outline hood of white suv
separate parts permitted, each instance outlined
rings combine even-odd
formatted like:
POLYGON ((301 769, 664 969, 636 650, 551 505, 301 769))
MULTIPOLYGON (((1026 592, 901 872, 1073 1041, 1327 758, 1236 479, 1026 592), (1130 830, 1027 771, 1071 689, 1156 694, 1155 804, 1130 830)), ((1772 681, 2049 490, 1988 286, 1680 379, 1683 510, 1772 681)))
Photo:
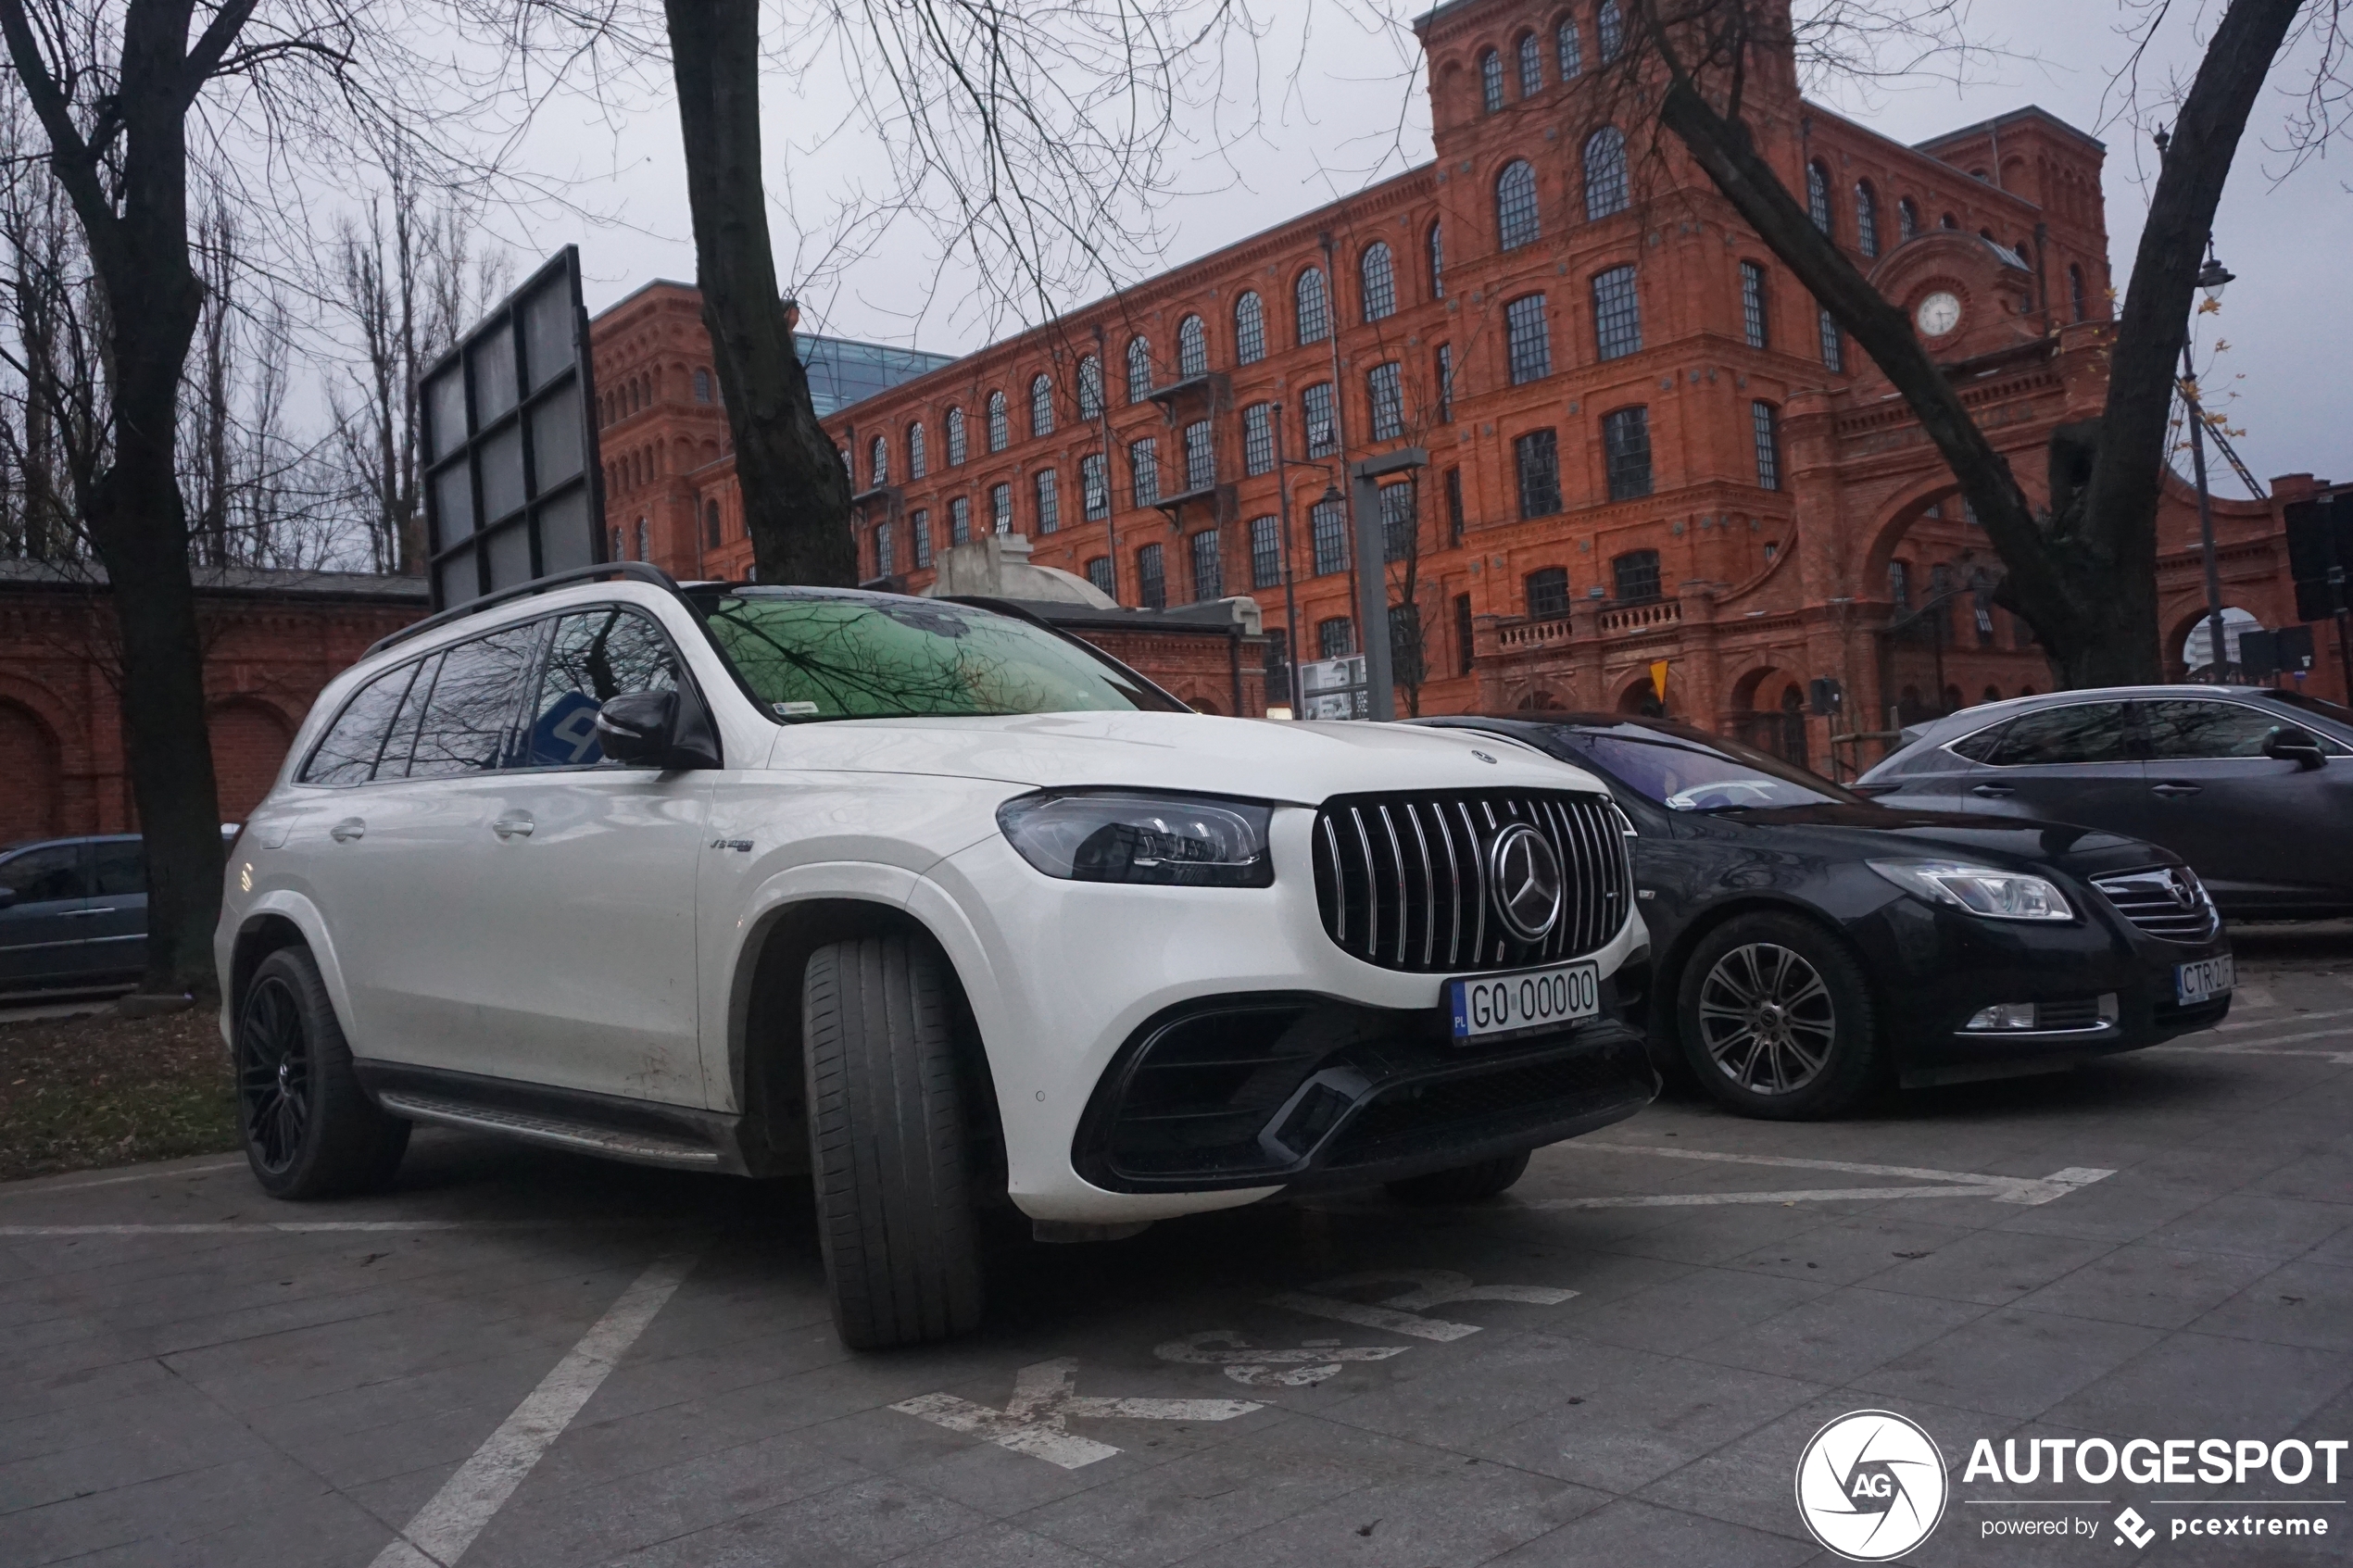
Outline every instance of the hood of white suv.
POLYGON ((1306 804, 1353 792, 1507 787, 1604 791, 1591 773, 1483 734, 1355 722, 1286 722, 1149 711, 1086 711, 1000 717, 825 721, 782 728, 767 762, 771 770, 925 774, 994 780, 1041 787, 1124 786, 1215 793, 1306 804))

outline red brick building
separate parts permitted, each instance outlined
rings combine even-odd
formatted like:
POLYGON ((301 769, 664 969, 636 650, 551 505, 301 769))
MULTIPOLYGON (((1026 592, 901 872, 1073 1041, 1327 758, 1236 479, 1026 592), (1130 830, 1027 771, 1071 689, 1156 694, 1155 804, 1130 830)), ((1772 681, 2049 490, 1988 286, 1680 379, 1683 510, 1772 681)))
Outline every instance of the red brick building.
MULTIPOLYGON (((0 844, 56 834, 136 831, 118 689, 120 665, 110 598, 103 583, 35 562, 0 562, 0 844)), ((198 603, 213 756, 224 821, 239 821, 266 793, 318 692, 378 638, 424 614, 428 594, 422 578, 226 569, 198 571, 198 603)))
MULTIPOLYGON (((1130 607, 1252 595, 1278 643, 1289 558, 1302 659, 1354 646, 1345 517, 1320 500, 1341 461, 1423 445, 1430 466, 1384 495, 1391 598, 1418 633, 1421 711, 1639 706, 1664 660, 1668 710, 1826 762, 1830 722, 1793 716, 1810 678, 1841 680, 1849 730, 2050 684, 2025 630, 1984 597, 1999 566, 1906 407, 1696 171, 1606 122, 1594 82, 1606 24, 1592 1, 1457 0, 1420 23, 1432 92, 1435 161, 847 408, 829 420, 852 473, 862 571, 920 591, 942 551, 995 529, 1027 534, 1038 564, 1085 574, 1130 607)), ((2032 491, 2051 428, 2099 409, 2110 288, 2098 141, 2032 107, 1906 147, 1799 96, 1788 60, 1748 84, 1752 119, 1783 178, 1887 295, 1943 327, 1927 340, 2032 491)), ((660 283, 595 322, 614 546, 694 575, 743 575, 750 560, 694 290, 660 283)), ((2292 612, 2275 506, 2310 480, 2284 479, 2272 502, 2217 502, 2226 601, 2275 626, 2292 612)), ((2163 503, 2160 574, 2169 655, 2204 608, 2194 497, 2176 485, 2163 503)), ((2334 693, 2333 647, 2312 688, 2334 693)))

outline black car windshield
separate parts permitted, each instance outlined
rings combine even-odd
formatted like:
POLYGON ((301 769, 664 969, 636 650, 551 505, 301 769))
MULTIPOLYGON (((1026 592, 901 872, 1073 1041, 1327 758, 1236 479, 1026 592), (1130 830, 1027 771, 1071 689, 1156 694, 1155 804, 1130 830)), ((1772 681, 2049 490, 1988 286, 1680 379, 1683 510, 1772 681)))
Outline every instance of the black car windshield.
POLYGON ((1859 797, 1757 748, 1676 725, 1629 721, 1613 726, 1558 727, 1552 733, 1559 745, 1648 800, 1675 811, 1704 811, 1864 803, 1859 797))
POLYGON ((1173 704, 1159 693, 1117 667, 1038 626, 982 608, 934 600, 755 589, 722 597, 708 607, 707 623, 714 641, 755 698, 775 717, 788 722, 884 718, 998 716, 1089 710, 1167 710, 1173 704))

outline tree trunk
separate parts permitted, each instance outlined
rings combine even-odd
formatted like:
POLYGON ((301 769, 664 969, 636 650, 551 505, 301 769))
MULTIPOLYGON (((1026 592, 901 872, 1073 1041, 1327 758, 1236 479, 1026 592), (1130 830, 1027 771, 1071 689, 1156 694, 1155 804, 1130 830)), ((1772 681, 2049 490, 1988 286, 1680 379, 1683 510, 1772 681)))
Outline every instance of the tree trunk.
POLYGON ((849 482, 836 447, 819 422, 776 282, 761 173, 758 96, 759 0, 665 0, 704 315, 733 438, 737 478, 760 582, 849 586, 857 581, 857 551, 849 519, 849 482))
MULTIPOLYGON (((21 0, 0 0, 0 20, 13 65, 50 140, 50 163, 81 220, 101 294, 110 353, 113 449, 102 469, 79 482, 79 500, 108 581, 123 653, 121 698, 148 879, 146 990, 208 996, 216 985, 209 944, 218 915, 223 859, 184 507, 178 482, 176 441, 179 390, 205 295, 190 261, 184 114, 211 69, 189 54, 192 0, 132 0, 123 19, 120 87, 109 111, 120 116, 120 182, 107 178, 105 147, 86 143, 27 22, 21 0)), ((233 0, 213 13, 201 51, 216 63, 252 10, 252 0, 233 0)))
POLYGON ((1808 216, 1756 149, 1747 123, 1718 113, 1671 55, 1671 40, 1653 17, 1650 32, 1672 75, 1659 117, 1731 204, 1891 380, 1946 461, 2007 571, 1998 598, 2032 626, 2068 687, 2147 683, 2162 679, 2156 590, 2156 509, 2166 464, 2166 422, 2199 258, 2239 137, 2300 0, 2232 0, 2184 103, 2144 232, 2110 358, 2108 390, 2089 483, 2075 503, 2038 521, 2004 458, 1984 436, 1898 307, 1879 295, 1808 216))

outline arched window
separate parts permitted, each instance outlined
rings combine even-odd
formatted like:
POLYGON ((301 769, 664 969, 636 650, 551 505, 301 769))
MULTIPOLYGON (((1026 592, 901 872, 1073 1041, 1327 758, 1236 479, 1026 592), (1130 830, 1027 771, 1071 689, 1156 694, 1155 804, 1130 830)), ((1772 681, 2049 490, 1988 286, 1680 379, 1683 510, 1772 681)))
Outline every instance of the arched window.
POLYGON ((2033 263, 2030 244, 2026 239, 2020 238, 2014 242, 2012 248, 2021 261, 2031 270, 2033 263))
POLYGON ((1629 199, 1625 142, 1621 133, 1614 126, 1604 126, 1589 137, 1583 151, 1586 210, 1589 220, 1597 220, 1627 208, 1629 199))
POLYGON ((1153 374, 1149 340, 1140 336, 1130 339, 1126 351, 1126 378, 1127 401, 1135 403, 1146 400, 1153 389, 1153 374))
POLYGON ((1179 377, 1187 380, 1207 374, 1209 367, 1205 325, 1198 315, 1189 315, 1180 321, 1178 332, 1179 377))
POLYGON ((1518 75, 1519 94, 1523 98, 1533 96, 1541 91, 1543 85, 1540 45, 1533 33, 1525 33, 1518 39, 1516 48, 1518 75))
POLYGON ((1428 232, 1427 254, 1428 288, 1431 299, 1440 300, 1445 297, 1443 282, 1444 259, 1441 224, 1433 221, 1428 232))
POLYGON ((1597 10, 1596 21, 1601 58, 1605 65, 1620 57, 1624 47, 1624 31, 1621 9, 1617 0, 1603 0, 1597 10))
POLYGON ((1499 249, 1510 250, 1534 242, 1541 236, 1535 179, 1530 164, 1516 159, 1506 165, 1498 178, 1496 187, 1497 223, 1499 249))
POLYGON ((1396 303, 1391 251, 1385 243, 1377 241, 1364 251, 1360 258, 1360 274, 1362 318, 1366 322, 1376 321, 1395 314, 1396 303))
POLYGON ((927 448, 925 426, 919 421, 910 425, 907 435, 910 477, 916 480, 925 477, 927 471, 927 448))
POLYGON ((1502 61, 1497 52, 1491 48, 1482 53, 1478 61, 1483 109, 1488 114, 1498 112, 1504 106, 1504 84, 1502 61))
POLYGON ((2068 272, 2070 302, 2073 320, 2079 322, 2087 320, 2087 305, 2084 275, 2081 265, 2070 264, 2068 272))
POLYGON ((1919 213, 1916 203, 1908 196, 1900 198, 1897 210, 1899 244, 1907 242, 1917 237, 1919 230, 1919 213))
POLYGON ((696 402, 707 404, 712 401, 712 386, 711 373, 707 368, 697 367, 692 373, 693 393, 696 402))
POLYGON ((650 560, 648 521, 641 517, 637 521, 635 527, 635 558, 639 560, 650 560))
POLYGON ((1002 451, 1010 444, 1010 426, 1007 399, 1001 390, 993 390, 988 395, 986 406, 988 448, 991 452, 1002 451))
POLYGON ((1809 215, 1816 227, 1826 235, 1834 232, 1831 202, 1829 175, 1825 166, 1818 160, 1808 163, 1806 172, 1807 196, 1809 215))
POLYGON ((1264 359, 1265 353, 1265 317, 1263 303, 1256 292, 1245 292, 1237 301, 1234 307, 1237 362, 1241 365, 1252 364, 1264 359))
POLYGON ((960 408, 950 408, 945 416, 947 437, 947 461, 950 467, 961 466, 966 458, 966 436, 964 418, 960 408))
POLYGON ((1855 190, 1855 201, 1857 248, 1866 258, 1876 258, 1880 253, 1880 241, 1875 191, 1869 181, 1857 182, 1855 190))
POLYGON ((1955 214, 1946 212, 1941 215, 1939 221, 1939 227, 1944 230, 1950 231, 1957 231, 1960 227, 1955 214))
POLYGON ((705 511, 706 520, 705 539, 706 548, 713 550, 720 548, 723 542, 722 512, 720 503, 715 499, 707 501, 705 511))
POLYGON ((1330 335, 1331 327, 1326 282, 1321 270, 1311 267, 1300 275, 1295 285, 1295 308, 1298 344, 1302 346, 1324 341, 1330 335))
POLYGON ((1032 437, 1051 434, 1055 427, 1054 410, 1051 378, 1043 371, 1033 376, 1029 392, 1029 418, 1032 437))
POLYGON ((877 434, 870 444, 870 475, 872 487, 880 488, 888 483, 888 445, 885 437, 877 434))
POLYGON ((1100 418, 1103 412, 1105 396, 1102 367, 1098 357, 1090 355, 1081 358, 1077 370, 1077 402, 1080 418, 1088 420, 1100 418))
POLYGON ((1581 40, 1575 19, 1563 19, 1556 31, 1555 50, 1559 77, 1565 82, 1576 79, 1582 71, 1581 40))

